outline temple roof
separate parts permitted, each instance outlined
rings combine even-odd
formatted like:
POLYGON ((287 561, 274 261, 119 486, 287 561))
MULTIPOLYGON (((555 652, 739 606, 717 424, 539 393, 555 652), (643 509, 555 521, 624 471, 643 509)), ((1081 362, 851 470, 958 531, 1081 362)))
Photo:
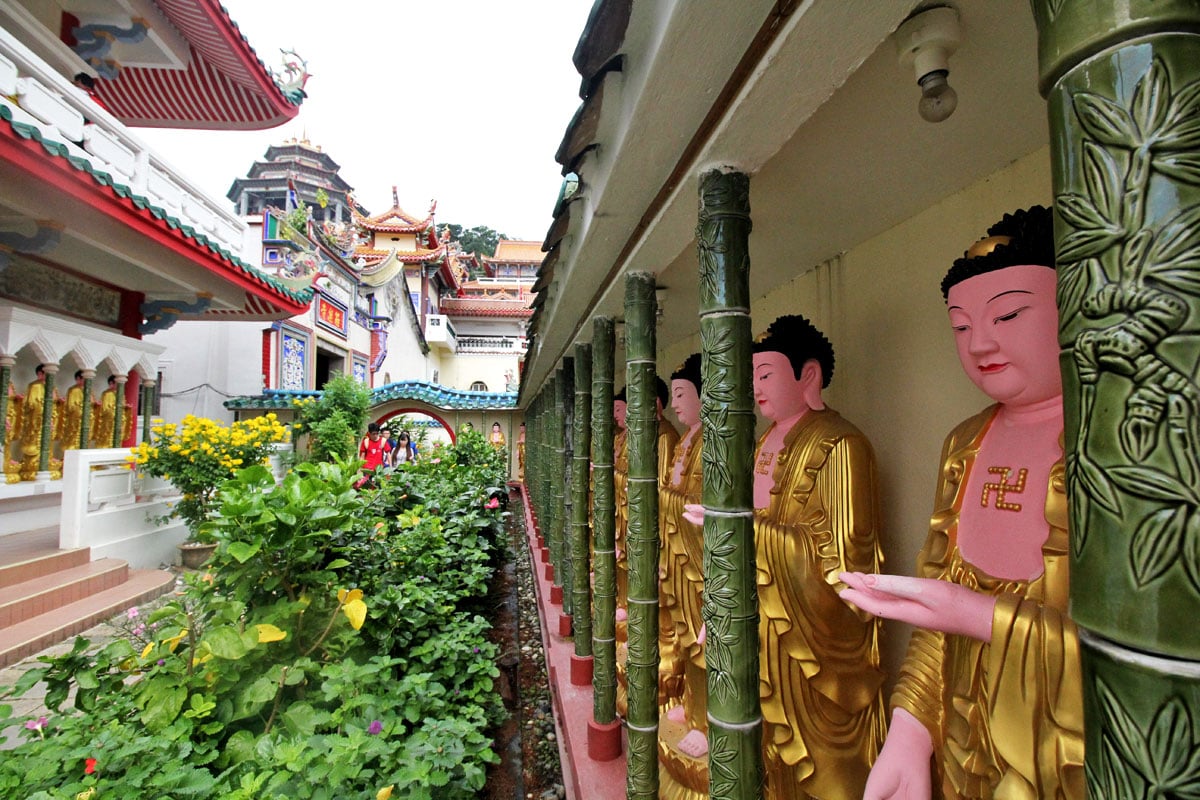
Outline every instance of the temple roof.
POLYGON ((304 96, 303 80, 308 76, 294 58, 287 68, 296 80, 284 90, 260 59, 218 0, 154 0, 154 4, 188 44, 187 61, 181 68, 125 66, 96 82, 96 93, 107 110, 127 125, 152 127, 257 130, 277 126, 295 117, 304 96))
POLYGON ((544 257, 541 241, 508 240, 503 239, 498 242, 494 255, 490 257, 484 256, 483 261, 490 264, 501 263, 515 263, 540 264, 544 257))
MULTIPOLYGON (((62 199, 71 198, 79 199, 114 220, 140 231, 143 235, 184 256, 190 264, 200 267, 245 292, 240 307, 200 311, 180 318, 222 317, 281 318, 299 313, 308 307, 313 295, 312 287, 291 285, 268 275, 223 247, 217 240, 183 221, 79 155, 79 149, 45 136, 42 127, 24 120, 23 112, 0 101, 0 160, 37 176, 47 191, 56 191, 62 199)), ((136 273, 131 268, 130 277, 135 282, 136 273)))
MULTIPOLYGON (((371 390, 371 407, 398 400, 408 400, 422 402, 434 407, 443 409, 478 410, 496 410, 516 408, 516 392, 486 392, 457 390, 422 381, 405 381, 388 384, 371 390)), ((234 397, 224 402, 225 407, 233 410, 252 409, 275 410, 294 410, 294 401, 321 396, 321 391, 265 390, 262 395, 234 397)))
POLYGON ((533 314, 529 304, 532 298, 507 300, 466 297, 444 298, 439 300, 439 310, 448 316, 482 317, 527 318, 533 314))

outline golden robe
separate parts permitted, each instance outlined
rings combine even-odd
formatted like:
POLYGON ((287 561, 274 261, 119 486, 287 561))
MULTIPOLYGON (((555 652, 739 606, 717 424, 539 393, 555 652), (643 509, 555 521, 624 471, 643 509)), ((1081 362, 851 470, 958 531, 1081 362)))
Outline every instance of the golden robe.
POLYGON ((67 392, 64 405, 60 435, 61 450, 65 451, 80 448, 80 442, 84 397, 83 386, 72 385, 67 392))
MULTIPOLYGON (((627 430, 621 428, 614 437, 614 540, 617 554, 615 575, 616 585, 616 608, 627 609, 628 587, 628 564, 625 539, 628 525, 627 485, 628 475, 627 430)), ((619 622, 616 627, 616 637, 619 642, 625 641, 627 633, 625 622, 619 622)))
POLYGON ((972 638, 922 629, 914 630, 891 705, 907 710, 927 727, 932 739, 936 769, 934 787, 941 786, 945 798, 1004 798, 1058 800, 1084 797, 1082 693, 1077 629, 1067 615, 1069 586, 1069 551, 1064 470, 1061 460, 1051 470, 1044 512, 1050 535, 1042 549, 1044 573, 1032 581, 996 579, 963 560, 957 545, 958 521, 970 472, 998 406, 993 406, 957 426, 945 440, 931 529, 918 561, 918 576, 950 581, 997 597, 990 645, 972 638))
MULTIPOLYGON (((830 409, 806 412, 787 435, 774 467, 774 486, 768 508, 754 511, 760 611, 760 692, 764 722, 764 764, 768 798, 860 799, 869 770, 882 744, 886 729, 879 652, 879 620, 856 609, 838 597, 840 571, 879 572, 883 559, 878 537, 879 518, 874 453, 865 436, 830 409)), ((756 461, 769 434, 769 429, 758 442, 756 461)))
POLYGON ((101 393, 93 424, 92 439, 92 445, 96 448, 113 448, 113 439, 117 398, 117 390, 109 388, 101 393))
POLYGON ((702 529, 683 519, 684 504, 701 503, 702 481, 702 433, 698 430, 684 449, 685 438, 677 442, 659 491, 660 572, 661 577, 659 611, 660 705, 673 704, 681 698, 685 660, 696 655, 700 649, 696 641, 701 622, 699 601, 703 587, 702 554, 702 529), (671 479, 676 461, 683 462, 678 483, 672 483, 671 479))

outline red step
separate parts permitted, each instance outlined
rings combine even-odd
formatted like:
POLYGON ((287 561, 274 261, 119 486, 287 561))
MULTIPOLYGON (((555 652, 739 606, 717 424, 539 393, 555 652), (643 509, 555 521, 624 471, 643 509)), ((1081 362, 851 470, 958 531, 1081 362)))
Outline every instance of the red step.
POLYGON ((134 605, 139 605, 159 596, 174 588, 175 578, 171 573, 157 570, 129 570, 127 581, 4 628, 0 628, 0 667, 4 667, 32 656, 56 643, 77 635, 134 605))
POLYGON ((127 562, 117 559, 105 558, 44 574, 35 578, 8 586, 0 586, 0 630, 37 616, 54 611, 70 603, 119 585, 127 580, 129 571, 127 562))

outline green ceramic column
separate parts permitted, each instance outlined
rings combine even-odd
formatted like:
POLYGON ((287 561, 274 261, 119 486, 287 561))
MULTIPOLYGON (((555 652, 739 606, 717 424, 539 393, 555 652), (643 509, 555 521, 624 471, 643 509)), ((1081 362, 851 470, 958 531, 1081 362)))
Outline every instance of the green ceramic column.
POLYGON ((125 386, 127 381, 121 375, 116 378, 114 421, 111 447, 120 447, 124 438, 123 436, 125 401, 125 386))
POLYGON ((58 370, 58 364, 43 364, 44 376, 44 390, 42 410, 41 437, 39 448, 38 468, 39 478, 44 474, 48 476, 50 464, 50 458, 53 445, 51 439, 55 406, 55 377, 58 370))
POLYGON ((571 538, 571 521, 573 517, 572 472, 573 451, 572 442, 574 393, 574 358, 566 357, 560 370, 559 388, 562 410, 559 428, 561 446, 557 468, 562 490, 558 494, 558 530, 561 543, 560 562, 556 566, 556 578, 562 587, 562 613, 566 616, 572 616, 574 583, 573 566, 574 547, 571 538))
POLYGON ((9 443, 7 427, 7 419, 9 407, 9 391, 11 384, 11 372, 16 360, 11 356, 0 356, 0 465, 7 457, 7 447, 9 443))
MULTIPOLYGON (((561 367, 556 372, 553 387, 553 398, 554 410, 550 418, 549 472, 551 492, 549 514, 551 521, 549 541, 551 561, 554 572, 554 584, 562 590, 564 586, 564 558, 566 549, 563 535, 564 523, 563 513, 565 480, 563 470, 565 444, 564 439, 564 401, 565 383, 561 367)), ((563 612, 566 613, 566 596, 563 600, 563 612)))
POLYGON ((591 447, 593 471, 593 502, 594 574, 593 679, 594 721, 607 725, 615 720, 616 669, 615 664, 615 616, 616 586, 614 472, 613 442, 614 436, 613 402, 615 337, 612 317, 596 317, 593 322, 592 401, 592 426, 591 447))
POLYGON ((708 691, 710 796, 720 800, 745 800, 762 797, 761 718, 759 699, 759 638, 753 514, 753 457, 755 445, 755 416, 752 383, 752 335, 749 294, 749 177, 742 173, 714 170, 701 175, 698 240, 703 393, 701 411, 703 441, 704 567, 705 585, 703 614, 707 627, 706 658, 708 691))
POLYGON ((1183 0, 1033 0, 1038 29, 1041 85, 1048 101, 1055 204, 1067 474, 1072 548, 1071 613, 1080 629, 1084 684, 1085 764, 1089 795, 1094 798, 1200 797, 1200 625, 1200 389, 1196 377, 1200 343, 1200 4, 1183 0))
POLYGON ((80 440, 78 444, 79 448, 88 449, 91 440, 92 408, 92 390, 95 371, 88 369, 82 370, 84 381, 82 388, 83 400, 80 428, 80 440))
POLYGON ((625 299, 626 335, 627 444, 629 461, 627 550, 629 568, 627 649, 628 702, 627 725, 629 748, 627 767, 627 799, 650 800, 658 796, 658 769, 657 746, 659 711, 657 704, 658 685, 659 543, 658 520, 656 378, 655 275, 638 271, 627 276, 625 299))
POLYGON ((583 658, 592 657, 591 582, 591 548, 588 505, 591 423, 592 346, 588 344, 577 344, 575 349, 572 448, 572 505, 571 512, 572 590, 572 612, 575 656, 583 658))
POLYGON ((146 442, 150 441, 150 436, 155 390, 156 385, 154 380, 145 380, 142 385, 142 441, 146 442))

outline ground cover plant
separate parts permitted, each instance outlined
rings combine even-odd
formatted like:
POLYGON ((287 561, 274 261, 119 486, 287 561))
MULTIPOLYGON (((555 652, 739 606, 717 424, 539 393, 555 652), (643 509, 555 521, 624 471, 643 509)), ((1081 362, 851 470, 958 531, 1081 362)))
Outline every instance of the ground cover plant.
MULTIPOLYGON (((473 798, 483 786, 486 765, 496 760, 487 732, 503 711, 493 681, 499 673, 480 607, 500 544, 503 464, 479 434, 467 434, 457 445, 381 480, 379 490, 355 492, 356 462, 312 462, 299 465, 278 485, 262 465, 243 470, 220 489, 218 512, 206 526, 219 546, 205 573, 190 573, 183 591, 155 610, 127 614, 128 635, 97 648, 80 638, 72 651, 28 672, 18 686, 0 690, 0 700, 26 692, 38 680, 47 682, 47 712, 19 722, 22 741, 0 761, 0 797, 95 799, 148 797, 297 798, 473 798)), ((11 715, 11 708, 0 704, 0 719, 11 715)))

